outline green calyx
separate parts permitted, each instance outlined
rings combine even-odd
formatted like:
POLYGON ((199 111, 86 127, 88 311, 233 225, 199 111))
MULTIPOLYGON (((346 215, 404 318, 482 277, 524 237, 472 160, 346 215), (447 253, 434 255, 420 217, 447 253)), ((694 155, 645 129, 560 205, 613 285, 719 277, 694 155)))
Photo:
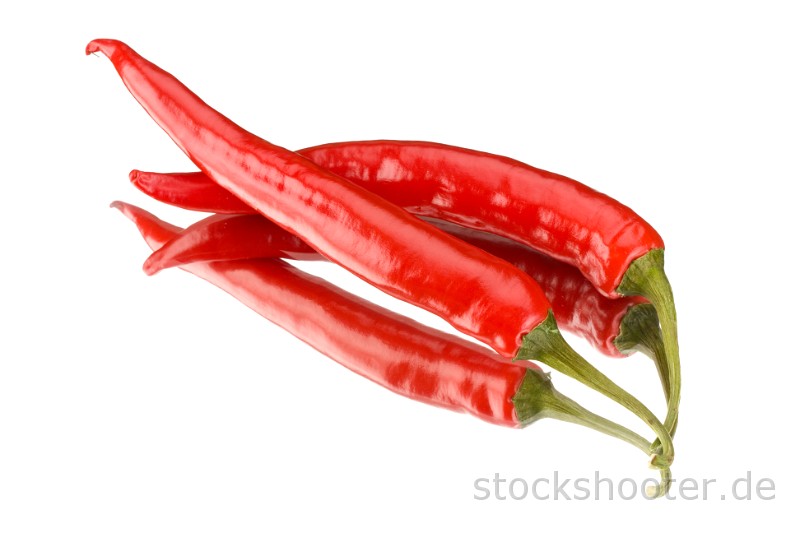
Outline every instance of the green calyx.
POLYGON ((552 312, 549 312, 547 318, 523 338, 522 344, 514 360, 534 360, 542 363, 565 375, 569 376, 612 399, 645 421, 658 437, 659 444, 650 448, 659 452, 652 459, 652 466, 665 467, 670 465, 674 456, 671 437, 668 432, 655 415, 632 395, 617 385, 571 348, 566 342, 558 330, 552 312))
POLYGON ((669 371, 657 314, 652 304, 643 303, 631 306, 621 321, 618 335, 614 340, 614 344, 621 354, 628 354, 636 352, 641 352, 653 360, 656 365, 665 397, 668 401, 670 393, 669 371))
MULTIPOLYGON (((549 374, 537 369, 528 369, 520 386, 512 400, 520 423, 524 427, 544 418, 551 418, 581 425, 619 439, 632 445, 650 456, 650 443, 641 436, 625 427, 593 413, 559 392, 554 388, 549 374)), ((649 496, 656 497, 666 494, 672 481, 669 466, 657 466, 661 472, 662 484, 649 496)))
MULTIPOLYGON (((625 296, 641 295, 652 303, 660 323, 663 346, 663 354, 654 353, 654 358, 662 376, 662 383, 667 382, 668 391, 668 399, 667 414, 664 423, 670 434, 674 434, 676 428, 680 398, 681 382, 680 362, 677 335, 677 320, 672 290, 664 270, 664 249, 654 249, 631 263, 617 289, 618 293, 625 296), (666 381, 663 376, 666 371, 666 381)), ((659 346, 651 342, 649 348, 652 349, 659 346)))

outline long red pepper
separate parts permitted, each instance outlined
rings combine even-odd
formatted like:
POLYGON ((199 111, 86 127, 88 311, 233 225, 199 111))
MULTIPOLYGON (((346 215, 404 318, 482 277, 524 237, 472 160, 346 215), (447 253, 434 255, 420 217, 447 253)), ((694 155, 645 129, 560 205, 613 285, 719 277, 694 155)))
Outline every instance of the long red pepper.
MULTIPOLYGON (((542 418, 552 418, 577 423, 623 440, 649 454, 650 445, 646 440, 626 428, 594 414, 555 390, 548 375, 532 363, 522 366, 506 364, 487 350, 467 341, 425 326, 352 295, 316 277, 298 270, 279 260, 254 259, 185 264, 180 267, 221 288, 263 316, 349 369, 403 396, 448 409, 469 413, 491 423, 512 427, 524 427, 542 418)), ((132 205, 116 201, 113 205, 134 222, 150 247, 155 250, 180 235, 181 230, 132 205)), ((662 470, 662 482, 654 495, 665 494, 671 476, 668 467, 662 470)))
POLYGON ((302 238, 319 253, 385 292, 440 315, 459 330, 487 343, 505 357, 540 361, 609 396, 642 418, 657 433, 660 443, 652 460, 656 465, 670 465, 675 454, 668 431, 644 405, 603 375, 567 345, 557 328, 549 304, 537 284, 513 266, 440 231, 410 215, 401 208, 320 167, 308 159, 249 133, 210 107, 173 76, 142 57, 121 41, 101 39, 90 42, 85 53, 101 52, 109 58, 131 94, 206 175, 278 225, 302 238))
MULTIPOLYGON (((622 357, 636 350, 642 351, 656 362, 666 396, 669 391, 667 370, 664 362, 663 345, 654 308, 637 297, 609 299, 600 294, 577 269, 505 238, 435 219, 424 219, 429 223, 516 266, 536 280, 544 290, 560 328, 582 336, 608 356, 622 357)), ((323 258, 296 236, 283 230, 260 215, 217 214, 206 218, 192 225, 152 254, 143 265, 146 273, 153 274, 162 269, 195 262, 272 257, 299 260, 319 260, 323 258)), ((162 178, 169 183, 170 175, 151 174, 150 188, 162 178)), ((177 185, 166 190, 181 190, 177 185)))
MULTIPOLYGON (((672 291, 663 268, 664 243, 655 229, 627 206, 574 180, 503 156, 430 142, 377 140, 334 143, 302 149, 297 152, 320 166, 356 183, 414 214, 442 219, 510 238, 578 268, 596 288, 608 297, 643 296, 653 303, 661 323, 670 391, 670 399, 665 426, 674 432, 680 396, 680 364, 677 337, 677 322, 672 291)), ((218 212, 242 212, 242 203, 199 174, 176 175, 193 188, 191 198, 195 209, 218 212)), ((190 200, 176 189, 172 198, 175 203, 190 200)), ((138 177, 144 188, 150 176, 143 174, 138 177)))

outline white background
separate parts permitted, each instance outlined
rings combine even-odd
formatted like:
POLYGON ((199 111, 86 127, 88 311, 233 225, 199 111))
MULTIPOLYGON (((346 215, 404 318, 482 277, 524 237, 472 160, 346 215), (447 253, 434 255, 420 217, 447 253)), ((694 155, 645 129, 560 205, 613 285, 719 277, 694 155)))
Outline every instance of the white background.
MULTIPOLYGON (((2 153, 0 383, 0 531, 229 531, 302 530, 338 523, 354 530, 550 531, 556 528, 668 531, 711 521, 716 529, 766 527, 787 519, 799 496, 796 453, 798 276, 796 261, 800 39, 791 2, 495 2, 481 5, 468 2, 319 2, 199 3, 138 2, 122 9, 111 2, 84 2, 4 8, 2 27, 2 153), (84 56, 85 43, 97 37, 119 38, 172 73, 234 121, 280 145, 293 148, 346 139, 426 139, 499 153, 582 180, 633 207, 659 230, 667 243, 667 271, 674 287, 680 321, 684 390, 673 472, 677 478, 717 478, 709 501, 535 501, 475 501, 473 483, 479 477, 588 477, 643 480, 653 475, 640 452, 608 437, 560 422, 544 421, 524 430, 508 430, 401 398, 354 375, 270 324, 212 286, 177 269, 149 278, 139 268, 149 252, 131 223, 106 206, 116 198, 140 205, 180 225, 199 217, 151 202, 127 183, 128 170, 190 171, 193 166, 132 99, 105 57, 84 56), (746 471, 776 483, 773 501, 719 500, 746 471)), ((591 361, 663 415, 660 388, 649 360, 639 355, 620 362, 589 353, 591 361)), ((581 402, 650 436, 638 420, 558 374, 555 385, 581 402)), ((332 266, 315 270, 364 295, 440 326, 438 322, 369 291, 332 266)))

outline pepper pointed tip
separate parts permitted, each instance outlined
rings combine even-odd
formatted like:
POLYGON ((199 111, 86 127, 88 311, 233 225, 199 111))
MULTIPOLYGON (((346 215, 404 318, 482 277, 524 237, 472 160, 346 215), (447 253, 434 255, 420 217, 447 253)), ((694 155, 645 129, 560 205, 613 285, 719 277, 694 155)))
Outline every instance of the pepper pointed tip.
POLYGON ((130 220, 134 221, 140 209, 132 205, 122 201, 114 201, 108 206, 117 209, 125 216, 130 220))
POLYGON ((152 276, 160 271, 161 269, 154 258, 155 253, 149 256, 143 264, 142 268, 146 275, 152 276))
POLYGON ((100 52, 108 57, 121 45, 125 45, 119 41, 111 39, 94 39, 86 45, 85 53, 88 55, 96 52, 100 52))
POLYGON ((100 47, 100 44, 102 40, 98 39, 95 39, 88 43, 85 49, 86 56, 87 55, 94 53, 98 51, 102 51, 100 47))

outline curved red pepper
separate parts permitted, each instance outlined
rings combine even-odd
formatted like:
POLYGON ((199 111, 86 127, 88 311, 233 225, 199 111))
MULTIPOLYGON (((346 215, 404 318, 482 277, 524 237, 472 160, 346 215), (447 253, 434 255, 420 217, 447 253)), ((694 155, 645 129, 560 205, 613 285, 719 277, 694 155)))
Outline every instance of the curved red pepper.
POLYGON ((254 214, 258 212, 228 191, 217 184, 201 172, 188 172, 164 173, 133 170, 129 174, 130 182, 144 193, 162 202, 185 209, 218 214, 254 214))
MULTIPOLYGON (((572 179, 539 169, 509 158, 459 147, 428 142, 377 140, 333 143, 301 149, 296 152, 320 166, 365 188, 414 214, 450 221, 464 226, 487 231, 520 242, 561 261, 574 265, 607 297, 620 297, 617 289, 630 263, 654 249, 664 248, 663 241, 654 228, 623 204, 572 179)), ((241 213, 254 211, 246 203, 195 173, 174 174, 186 189, 173 191, 165 190, 163 200, 192 209, 221 213, 241 213)), ((151 173, 137 172, 134 182, 146 190, 151 173)))
MULTIPOLYGON (((591 413, 555 390, 548 375, 529 361, 523 366, 506 364, 489 351, 465 340, 422 325, 350 294, 316 277, 298 270, 279 260, 252 259, 248 260, 185 264, 180 267, 221 288, 260 314, 347 368, 405 397, 452 410, 469 413, 486 421, 503 426, 523 427, 545 417, 571 421, 616 437, 648 453, 649 442, 621 426, 591 413)), ((170 240, 180 238, 180 229, 158 219, 146 211, 121 202, 113 204, 135 223, 150 247, 155 250, 170 240)), ((664 494, 670 479, 669 469, 663 469, 660 494, 664 494)))
POLYGON ((567 345, 559 333, 547 301, 538 285, 510 264, 431 227, 395 205, 295 153, 272 144, 244 130, 213 109, 170 74, 148 61, 120 41, 101 39, 90 42, 85 52, 101 52, 109 58, 131 94, 207 176, 281 227, 299 236, 320 254, 387 293, 439 315, 457 329, 486 343, 507 358, 535 359, 569 375, 621 403, 649 424, 662 441, 654 461, 664 466, 672 463, 674 452, 668 432, 648 408, 601 373, 567 345))

